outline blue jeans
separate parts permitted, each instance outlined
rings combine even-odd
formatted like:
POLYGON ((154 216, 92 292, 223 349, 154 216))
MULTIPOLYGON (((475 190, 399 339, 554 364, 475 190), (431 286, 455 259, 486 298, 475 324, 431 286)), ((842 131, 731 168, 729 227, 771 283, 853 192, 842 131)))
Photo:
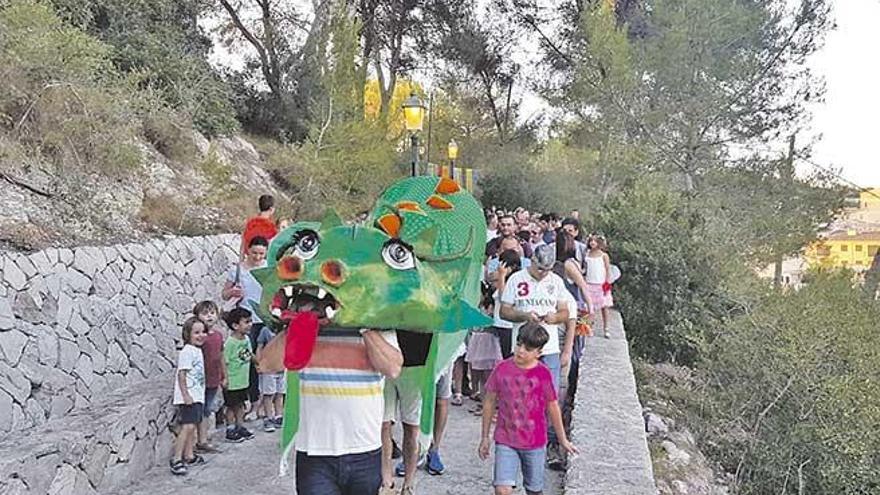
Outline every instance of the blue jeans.
POLYGON ((521 470, 523 477, 523 486, 529 492, 542 492, 544 483, 544 466, 546 455, 545 447, 531 450, 515 449, 506 445, 496 444, 495 449, 495 461, 493 486, 516 486, 521 470))
MULTIPOLYGON (((559 353, 554 354, 544 355, 539 358, 550 370, 553 383, 555 389, 558 397, 560 389, 559 384, 561 369, 561 357, 559 353)), ((554 445, 558 443, 556 433, 551 424, 548 421, 548 440, 550 444, 554 445)))
POLYGON ((376 495, 381 485, 381 448, 370 452, 337 456, 311 456, 303 452, 297 451, 296 456, 296 485, 297 493, 308 495, 376 495))

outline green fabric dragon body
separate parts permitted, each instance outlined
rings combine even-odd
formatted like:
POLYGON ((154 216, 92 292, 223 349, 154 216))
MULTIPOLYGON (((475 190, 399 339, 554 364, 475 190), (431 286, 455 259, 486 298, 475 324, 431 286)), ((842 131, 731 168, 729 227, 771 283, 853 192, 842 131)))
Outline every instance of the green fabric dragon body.
POLYGON ((327 212, 321 222, 301 222, 290 226, 273 239, 267 255, 267 267, 253 272, 263 286, 263 296, 257 310, 264 322, 276 329, 278 336, 266 347, 265 358, 261 359, 261 371, 287 369, 288 387, 282 436, 282 472, 299 426, 299 370, 308 365, 318 334, 345 332, 363 328, 400 330, 419 333, 431 342, 424 363, 406 368, 400 379, 403 386, 420 388, 423 398, 420 425, 422 445, 430 439, 433 423, 436 378, 448 365, 465 338, 467 329, 489 325, 492 321, 478 310, 483 250, 486 239, 486 225, 481 206, 472 195, 450 179, 434 177, 411 177, 393 184, 377 200, 366 226, 346 226, 333 211, 327 212))

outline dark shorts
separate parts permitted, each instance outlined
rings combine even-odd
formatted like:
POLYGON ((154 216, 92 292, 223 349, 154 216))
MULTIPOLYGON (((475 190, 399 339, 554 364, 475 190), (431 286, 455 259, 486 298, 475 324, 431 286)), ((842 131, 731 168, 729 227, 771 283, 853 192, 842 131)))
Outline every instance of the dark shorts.
POLYGON ((209 387, 205 389, 204 417, 207 418, 214 414, 220 408, 216 405, 219 401, 219 388, 215 387, 209 387))
POLYGON ((200 403, 194 403, 189 405, 182 404, 177 406, 177 410, 178 422, 181 424, 198 424, 204 419, 204 404, 200 403))
POLYGON ((229 407, 237 407, 243 405, 249 398, 248 389, 241 389, 239 390, 224 390, 224 400, 225 404, 229 407))
MULTIPOLYGON (((261 395, 259 387, 259 377, 254 363, 250 363, 249 374, 248 398, 253 403, 257 403, 261 399, 261 395)), ((249 334, 249 338, 251 342, 252 349, 256 352, 257 346, 257 339, 264 325, 263 323, 258 323, 254 322, 249 334)))
POLYGON ((297 451, 296 456, 296 483, 297 493, 318 495, 325 494, 356 495, 377 494, 381 484, 381 448, 370 452, 337 456, 311 456, 303 452, 297 451))
POLYGON ((502 358, 506 359, 513 356, 512 328, 491 327, 492 328, 494 334, 498 337, 501 350, 502 358))

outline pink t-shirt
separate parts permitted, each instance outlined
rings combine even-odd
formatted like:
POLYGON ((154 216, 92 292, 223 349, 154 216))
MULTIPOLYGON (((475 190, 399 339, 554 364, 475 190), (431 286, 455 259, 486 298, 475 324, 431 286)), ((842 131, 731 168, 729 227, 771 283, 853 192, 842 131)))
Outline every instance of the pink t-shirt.
POLYGON ((546 407, 549 402, 558 400, 549 368, 541 362, 531 369, 520 369, 511 357, 498 364, 491 374, 486 384, 487 392, 495 393, 497 397, 498 417, 494 437, 495 442, 515 449, 530 450, 544 447, 547 442, 547 426, 546 407))

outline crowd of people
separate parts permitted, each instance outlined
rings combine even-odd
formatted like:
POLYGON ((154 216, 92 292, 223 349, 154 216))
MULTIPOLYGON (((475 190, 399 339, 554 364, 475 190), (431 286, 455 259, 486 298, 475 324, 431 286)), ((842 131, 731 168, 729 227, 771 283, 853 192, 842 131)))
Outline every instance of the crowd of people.
MULTIPOLYGON (((616 274, 610 262, 604 237, 596 233, 584 235, 576 209, 564 218, 552 213, 535 214, 521 208, 509 212, 494 208, 486 210, 487 235, 480 307, 494 320, 491 327, 470 330, 466 342, 437 381, 433 442, 423 456, 418 441, 422 393, 401 385, 418 362, 406 362, 399 345, 409 334, 388 329, 362 329, 350 337, 363 354, 364 366, 355 371, 325 358, 318 368, 306 368, 300 375, 321 377, 321 386, 335 390, 332 404, 324 397, 313 405, 306 396, 300 403, 300 430, 297 440, 297 492, 313 494, 415 494, 415 472, 422 466, 433 476, 447 472, 440 453, 450 406, 468 406, 468 412, 481 418, 481 439, 475 447, 480 458, 488 459, 494 439, 493 493, 508 495, 521 480, 527 494, 542 494, 545 468, 562 469, 565 456, 578 453, 564 427, 576 389, 578 367, 586 340, 596 332, 608 338, 608 310, 613 304, 611 290, 616 274), (402 448, 393 440, 393 423, 402 423, 402 448)), ((281 428, 286 389, 285 372, 262 373, 258 366, 262 351, 275 335, 250 308, 261 299, 262 288, 250 271, 266 266, 267 247, 281 226, 274 219, 274 201, 270 195, 259 198, 259 214, 248 221, 242 239, 242 258, 228 271, 221 297, 223 308, 211 301, 198 302, 182 329, 183 343, 174 380, 174 399, 181 427, 170 463, 172 474, 185 475, 191 466, 206 463, 203 455, 220 452, 210 439, 211 424, 225 423, 225 441, 241 442, 255 437, 244 425, 254 418, 267 434, 281 428)))

